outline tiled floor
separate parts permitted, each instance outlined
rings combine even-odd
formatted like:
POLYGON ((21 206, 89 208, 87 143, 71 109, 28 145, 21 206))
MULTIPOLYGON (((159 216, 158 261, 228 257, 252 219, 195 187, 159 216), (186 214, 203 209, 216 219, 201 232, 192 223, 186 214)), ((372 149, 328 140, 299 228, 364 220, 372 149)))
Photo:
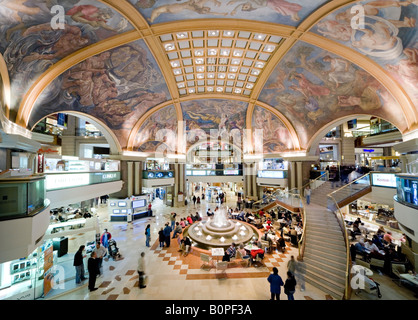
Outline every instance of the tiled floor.
MULTIPOLYGON (((259 266, 245 267, 238 263, 231 262, 225 273, 215 268, 201 268, 202 264, 199 256, 190 254, 186 257, 180 255, 177 240, 172 240, 169 248, 159 248, 158 241, 158 231, 169 219, 170 212, 176 211, 179 219, 197 211, 205 218, 208 206, 213 210, 217 204, 204 202, 195 208, 191 203, 187 207, 173 208, 164 206, 160 200, 156 200, 153 204, 154 217, 137 220, 131 223, 121 222, 110 222, 106 207, 102 204, 98 211, 100 231, 107 228, 117 242, 122 258, 117 261, 109 260, 103 262, 104 275, 97 279, 96 286, 100 289, 90 293, 85 285, 77 287, 71 281, 65 284, 69 289, 68 293, 56 295, 50 298, 62 300, 194 300, 266 300, 270 299, 269 284, 266 279, 274 266, 279 269, 279 273, 284 279, 287 269, 287 263, 291 255, 297 256, 297 249, 289 246, 285 254, 280 253, 266 254, 263 264, 259 266), (148 283, 145 289, 138 289, 138 276, 136 270, 137 260, 141 251, 146 253, 148 283), (151 224, 152 238, 150 249, 146 247, 144 231, 147 224, 151 224)), ((415 299, 409 290, 399 287, 386 277, 382 276, 379 280, 381 284, 383 299, 415 299)), ((332 298, 320 290, 306 283, 306 290, 302 292, 298 287, 295 295, 295 300, 326 300, 332 298)), ((91 241, 94 234, 78 234, 70 243, 70 252, 77 249, 79 244, 87 241, 91 241)), ((370 300, 377 299, 377 295, 362 293, 358 296, 353 295, 353 299, 370 300)), ((286 298, 282 292, 282 299, 286 298)))
MULTIPOLYGON (((291 255, 297 255, 297 249, 289 246, 285 254, 276 252, 266 255, 261 265, 246 267, 238 262, 230 262, 225 272, 212 268, 203 267, 199 256, 191 254, 185 257, 180 254, 177 241, 173 239, 169 248, 160 248, 157 241, 158 231, 169 219, 170 212, 175 211, 180 219, 198 211, 204 219, 209 206, 213 211, 217 204, 203 202, 195 208, 191 203, 187 207, 177 208, 166 207, 159 200, 155 200, 153 206, 154 217, 137 220, 129 224, 125 222, 110 222, 105 205, 98 208, 99 223, 101 231, 105 228, 109 230, 116 241, 123 259, 117 261, 109 260, 103 262, 104 274, 97 279, 96 286, 100 289, 90 293, 85 285, 76 287, 68 282, 67 287, 72 287, 68 293, 57 295, 52 298, 63 300, 132 300, 136 299, 163 300, 190 300, 199 299, 210 300, 229 299, 244 300, 266 300, 270 299, 269 284, 266 279, 274 266, 279 269, 279 273, 284 279, 287 268, 287 263, 291 255), (141 251, 146 252, 148 284, 146 289, 138 289, 138 276, 136 270, 137 260, 141 251), (146 248, 144 231, 147 224, 151 225, 152 237, 152 247, 146 248)), ((326 294, 307 283, 304 293, 298 289, 295 295, 295 299, 304 300, 326 300, 326 294)), ((93 235, 76 235, 73 240, 75 244, 70 249, 76 250, 79 244, 90 239, 93 235), (91 237, 85 240, 84 236, 91 237)), ((281 299, 286 299, 283 293, 281 299)))

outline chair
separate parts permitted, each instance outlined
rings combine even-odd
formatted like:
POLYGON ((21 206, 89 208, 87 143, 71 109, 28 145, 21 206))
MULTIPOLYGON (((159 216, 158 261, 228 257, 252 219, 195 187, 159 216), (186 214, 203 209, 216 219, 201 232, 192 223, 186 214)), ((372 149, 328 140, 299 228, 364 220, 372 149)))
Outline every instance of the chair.
POLYGON ((369 269, 370 269, 370 265, 369 263, 365 261, 360 259, 356 259, 355 261, 357 265, 360 265, 369 269))
POLYGON ((243 258, 243 257, 240 251, 237 251, 237 260, 241 260, 241 262, 245 262, 246 263, 246 267, 249 267, 250 263, 250 257, 246 258, 243 258))
POLYGON ((372 258, 370 260, 370 266, 372 266, 382 268, 384 267, 384 260, 380 259, 372 258))
POLYGON ((217 261, 216 268, 217 270, 221 270, 222 271, 221 274, 224 274, 226 278, 226 270, 228 267, 228 262, 226 261, 219 261, 218 263, 217 261))
POLYGON ((398 279, 393 279, 391 280, 398 284, 398 286, 401 286, 402 282, 402 277, 401 279, 400 274, 406 273, 406 269, 404 264, 392 264, 392 272, 397 278, 398 279))
POLYGON ((201 267, 201 268, 205 266, 209 266, 211 269, 213 266, 212 257, 206 254, 202 253, 200 255, 201 260, 203 263, 201 267))

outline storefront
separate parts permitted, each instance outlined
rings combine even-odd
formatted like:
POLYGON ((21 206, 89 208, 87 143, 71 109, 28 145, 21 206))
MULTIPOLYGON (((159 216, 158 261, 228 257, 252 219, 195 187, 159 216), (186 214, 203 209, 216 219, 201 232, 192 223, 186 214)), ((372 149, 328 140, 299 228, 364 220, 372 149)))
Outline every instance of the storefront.
POLYGON ((130 222, 137 219, 148 216, 148 209, 149 199, 148 195, 141 195, 139 196, 133 196, 129 198, 123 199, 119 199, 111 198, 107 201, 108 209, 109 214, 111 221, 125 221, 130 222))

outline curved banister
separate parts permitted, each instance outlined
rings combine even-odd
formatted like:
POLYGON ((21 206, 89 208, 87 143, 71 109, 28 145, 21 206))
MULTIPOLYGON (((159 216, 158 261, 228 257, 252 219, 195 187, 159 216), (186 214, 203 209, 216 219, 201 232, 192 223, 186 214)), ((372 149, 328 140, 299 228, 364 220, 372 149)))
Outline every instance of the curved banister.
POLYGON ((349 294, 349 287, 350 271, 351 262, 350 249, 349 240, 348 236, 347 229, 344 217, 339 207, 337 202, 332 195, 332 193, 330 193, 329 195, 328 193, 328 198, 332 201, 335 206, 335 210, 331 210, 336 216, 342 230, 346 246, 346 260, 345 281, 345 289, 344 296, 347 300, 348 298, 349 294))
POLYGON ((329 178, 329 171, 327 170, 325 170, 325 173, 321 174, 321 175, 305 184, 301 187, 300 188, 296 188, 296 187, 289 190, 289 192, 293 192, 291 191, 294 190, 297 192, 299 192, 299 190, 303 190, 309 185, 310 185, 315 182, 318 181, 323 178, 327 178, 326 179, 327 182, 329 178))

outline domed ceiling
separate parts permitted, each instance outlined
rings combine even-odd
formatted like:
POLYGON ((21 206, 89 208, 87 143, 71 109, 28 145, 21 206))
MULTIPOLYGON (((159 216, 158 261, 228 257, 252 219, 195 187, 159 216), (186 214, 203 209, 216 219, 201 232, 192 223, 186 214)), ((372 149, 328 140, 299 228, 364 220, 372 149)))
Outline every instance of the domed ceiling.
POLYGON ((418 50, 416 21, 418 2, 387 0, 368 1, 238 0, 101 0, 2 0, 0 4, 0 71, 2 82, 4 113, 13 121, 30 129, 45 116, 58 112, 85 114, 99 122, 115 136, 121 149, 151 153, 163 149, 170 153, 184 154, 197 142, 220 137, 225 140, 234 139, 243 145, 244 153, 259 151, 268 154, 282 154, 309 151, 313 139, 333 123, 361 115, 377 116, 393 123, 403 134, 418 129, 418 50), (63 22, 58 28, 53 22, 63 22))

